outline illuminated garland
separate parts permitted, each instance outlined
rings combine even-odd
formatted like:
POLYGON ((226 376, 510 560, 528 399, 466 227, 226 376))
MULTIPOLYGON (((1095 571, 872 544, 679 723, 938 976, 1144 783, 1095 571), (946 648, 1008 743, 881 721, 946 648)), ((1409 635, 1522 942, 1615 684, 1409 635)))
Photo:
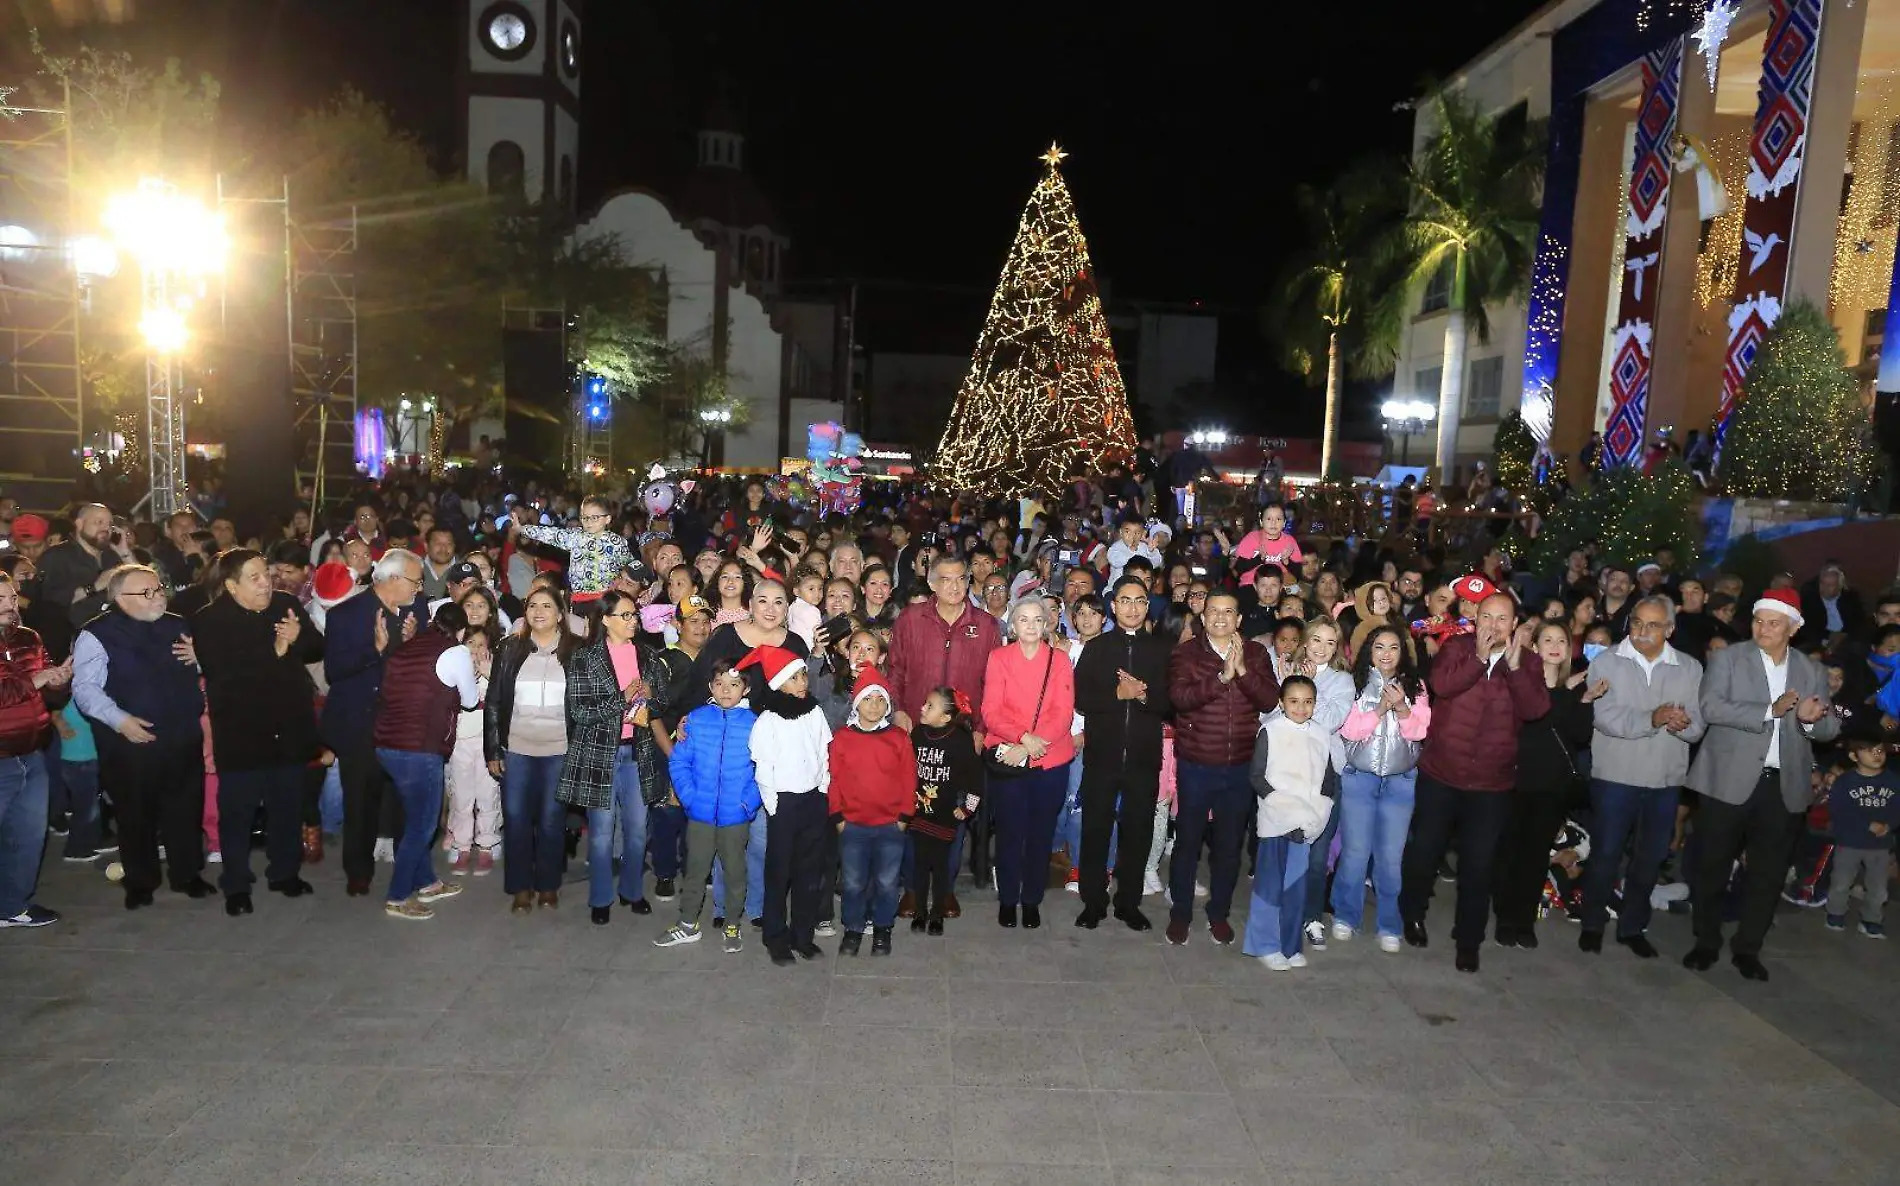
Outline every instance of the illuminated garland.
POLYGON ((1839 218, 1830 288, 1830 307, 1837 311, 1879 309, 1886 304, 1893 273, 1896 219, 1900 219, 1899 187, 1890 173, 1888 151, 1896 124, 1894 79, 1887 75, 1863 74, 1856 98, 1857 125, 1852 162, 1853 182, 1849 188, 1846 205, 1839 218))
POLYGON ((973 354, 972 365, 960 389, 930 472, 935 481, 951 489, 998 495, 1058 492, 1076 472, 1093 472, 1134 451, 1133 425, 1084 238, 1058 167, 1065 154, 1054 145, 1041 157, 1047 167, 1029 200, 973 354))

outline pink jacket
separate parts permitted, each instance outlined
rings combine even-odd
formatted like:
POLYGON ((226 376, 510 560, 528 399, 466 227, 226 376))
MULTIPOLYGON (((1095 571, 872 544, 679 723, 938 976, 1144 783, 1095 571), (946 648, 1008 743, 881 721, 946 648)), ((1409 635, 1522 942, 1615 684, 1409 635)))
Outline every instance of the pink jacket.
MULTIPOLYGON (((1430 695, 1422 687, 1418 699, 1413 703, 1410 715, 1398 719, 1400 737, 1408 741, 1422 742, 1427 733, 1431 714, 1430 695)), ((1378 725, 1381 714, 1361 707, 1356 700, 1339 732, 1342 738, 1349 741, 1364 740, 1372 736, 1378 725)))
POLYGON ((1049 743, 1043 758, 1030 764, 1035 769, 1052 769, 1071 761, 1076 754, 1069 728, 1074 712, 1074 669, 1065 656, 1044 643, 1033 658, 1025 658, 1019 645, 1008 643, 991 651, 986 662, 982 709, 986 747, 1017 744, 1025 733, 1033 733, 1049 743))

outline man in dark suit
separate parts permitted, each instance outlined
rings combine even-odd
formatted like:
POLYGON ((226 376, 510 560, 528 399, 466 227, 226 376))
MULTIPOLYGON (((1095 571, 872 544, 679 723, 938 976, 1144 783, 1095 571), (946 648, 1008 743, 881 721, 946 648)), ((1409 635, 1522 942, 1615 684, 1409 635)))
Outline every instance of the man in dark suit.
POLYGON ((1843 570, 1837 561, 1829 559, 1818 575, 1802 585, 1800 593, 1800 612, 1804 620, 1794 638, 1794 645, 1802 650, 1820 643, 1833 651, 1843 640, 1859 638, 1866 621, 1866 614, 1858 593, 1847 586, 1843 570))
POLYGON ((343 863, 351 896, 367 895, 374 870, 374 848, 378 833, 400 835, 399 821, 394 818, 397 801, 374 751, 373 723, 385 656, 392 644, 409 640, 427 620, 421 596, 422 560, 406 550, 391 549, 373 564, 370 594, 353 597, 332 608, 326 616, 324 666, 329 689, 320 721, 321 740, 337 755, 344 795, 343 863))
POLYGON ((1682 962, 1693 971, 1712 967, 1722 947, 1723 897, 1735 859, 1747 853, 1740 922, 1731 945, 1734 964, 1745 978, 1766 981, 1769 975, 1759 956, 1791 856, 1792 846, 1810 800, 1811 742, 1832 740, 1839 732, 1839 719, 1830 711, 1826 674, 1819 665, 1789 644, 1805 622, 1794 591, 1770 588, 1753 604, 1752 640, 1711 652, 1699 695, 1707 729, 1685 785, 1703 796, 1695 827, 1700 850, 1692 881, 1695 945, 1682 962))

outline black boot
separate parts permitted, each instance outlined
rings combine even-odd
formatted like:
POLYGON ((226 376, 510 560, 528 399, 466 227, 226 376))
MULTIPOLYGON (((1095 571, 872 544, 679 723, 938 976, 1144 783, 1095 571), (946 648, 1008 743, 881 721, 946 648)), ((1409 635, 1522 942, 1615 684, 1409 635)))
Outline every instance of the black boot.
POLYGON ((1014 929, 1017 925, 1017 907, 1009 905, 1000 905, 998 915, 999 926, 1014 929))
POLYGON ((891 954, 892 948, 892 927, 876 927, 873 932, 872 956, 887 956, 891 954))
POLYGON ((246 892, 227 895, 225 902, 226 913, 231 917, 252 914, 254 910, 251 895, 246 892))
POLYGON ((860 932, 847 930, 840 939, 839 950, 840 956, 858 956, 861 950, 862 936, 860 932))
POLYGON ((913 918, 910 924, 910 929, 912 933, 921 933, 925 931, 927 926, 927 919, 920 914, 913 918))
POLYGON ((268 882, 269 890, 293 898, 314 893, 314 887, 309 883, 299 878, 268 882))
POLYGON ((1423 921, 1406 921, 1404 925, 1404 940, 1410 946, 1420 948, 1428 947, 1429 941, 1429 935, 1423 921))

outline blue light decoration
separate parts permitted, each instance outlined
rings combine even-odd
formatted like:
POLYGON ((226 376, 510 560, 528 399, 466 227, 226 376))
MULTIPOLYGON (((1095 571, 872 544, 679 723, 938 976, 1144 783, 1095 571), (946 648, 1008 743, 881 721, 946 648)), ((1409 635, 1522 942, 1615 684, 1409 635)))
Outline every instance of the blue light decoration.
POLYGON ((1521 391, 1522 414, 1541 446, 1547 444, 1553 420, 1551 408, 1561 353, 1566 295, 1580 176, 1585 114, 1589 90, 1651 53, 1684 35, 1690 28, 1691 5, 1653 13, 1647 0, 1606 0, 1558 30, 1551 37, 1552 98, 1538 250, 1533 265, 1527 312, 1527 333, 1521 391))
POLYGON ((378 480, 385 475, 387 438, 382 409, 378 407, 358 407, 354 428, 354 463, 357 471, 378 480))
POLYGON ((589 406, 589 414, 590 418, 597 420, 603 419, 605 415, 605 410, 603 406, 599 404, 594 404, 589 406))

